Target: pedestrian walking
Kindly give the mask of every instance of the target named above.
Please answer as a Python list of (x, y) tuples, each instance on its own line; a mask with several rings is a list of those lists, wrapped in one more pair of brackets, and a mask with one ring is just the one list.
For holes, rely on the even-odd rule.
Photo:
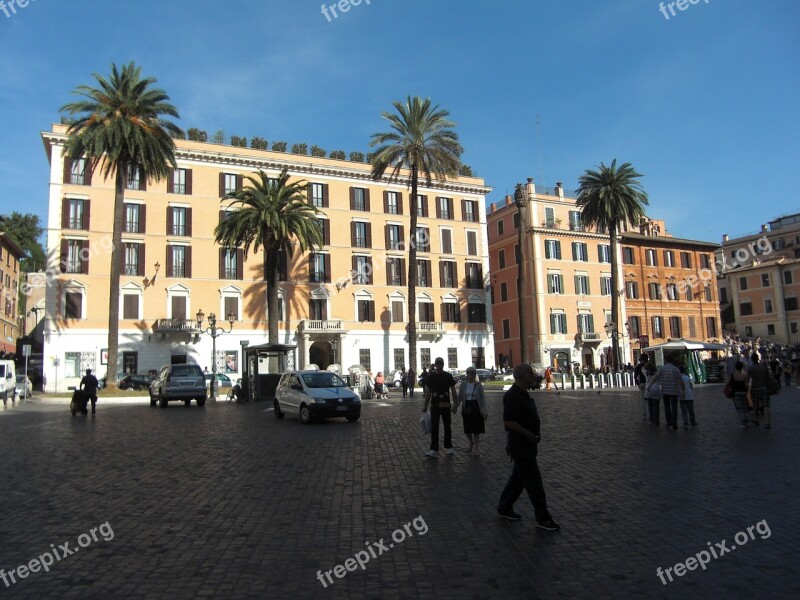
[(664, 404), (664, 408), (666, 427), (677, 431), (677, 417), (678, 401), (683, 399), (683, 383), (681, 378), (681, 374), (675, 363), (677, 359), (673, 353), (665, 356), (666, 363), (647, 383), (646, 390), (656, 383), (660, 383), (662, 396)]
[(416, 374), (412, 366), (410, 366), (407, 373), (406, 377), (409, 391), (409, 395), (412, 399), (414, 396), (414, 390), (416, 386)]
[(729, 378), (727, 383), (731, 386), (733, 393), (733, 403), (741, 423), (742, 429), (749, 428), (748, 402), (747, 398), (748, 390), (747, 386), (749, 377), (744, 369), (744, 363), (738, 360), (735, 364), (734, 369)]
[(521, 516), (513, 511), (513, 507), (524, 489), (527, 493), (534, 509), (536, 526), (549, 531), (558, 531), (561, 527), (552, 517), (547, 507), (546, 496), (537, 460), (538, 446), (541, 441), (540, 420), (536, 405), (528, 390), (532, 386), (534, 375), (532, 367), (528, 364), (523, 363), (515, 366), (513, 371), (514, 383), (503, 397), (503, 417), (505, 429), (507, 433), (507, 450), (513, 463), (512, 472), (502, 493), (496, 511), (497, 516), (515, 521), (521, 520)]
[(762, 410), (765, 417), (766, 424), (765, 429), (771, 429), (770, 412), (770, 404), (769, 383), (772, 377), (768, 365), (761, 361), (757, 353), (751, 354), (751, 364), (747, 371), (749, 378), (749, 389), (753, 407), (754, 419), (752, 422), (755, 426), (759, 426), (760, 422), (760, 414)]
[(693, 383), (686, 371), (685, 366), (680, 366), (679, 369), (683, 384), (684, 397), (681, 399), (680, 404), (684, 429), (693, 428), (697, 426), (694, 409)]
[(485, 433), (485, 422), (488, 417), (488, 408), (486, 403), (484, 387), (477, 378), (476, 367), (469, 367), (466, 371), (466, 380), (461, 383), (453, 410), (455, 414), (459, 406), (462, 406), (462, 415), (464, 432), (469, 441), (468, 452), (474, 456), (479, 457), (479, 445), (480, 435)]
[(93, 417), (96, 412), (98, 381), (96, 377), (92, 373), (92, 369), (87, 369), (85, 376), (80, 380), (79, 389), (82, 393), (82, 397), (81, 410), (84, 415), (88, 414), (87, 409), (88, 401), (91, 400), (91, 412)]
[(366, 396), (368, 399), (372, 399), (374, 387), (375, 384), (371, 370), (366, 373)]
[[(648, 364), (649, 356), (646, 354), (641, 354), (639, 358), (636, 366), (633, 370), (634, 383), (636, 384), (640, 391), (641, 405), (642, 403), (643, 420), (648, 420), (648, 401), (645, 396), (645, 387), (647, 380), (647, 375), (644, 370), (645, 365)], [(650, 421), (652, 425), (652, 417)]]
[(456, 401), (455, 381), (450, 373), (444, 370), (444, 358), (438, 357), (435, 361), (435, 369), (428, 373), (424, 390), (425, 402), (422, 413), (427, 412), (430, 403), (432, 425), (430, 450), (424, 455), (428, 458), (437, 458), (439, 448), (439, 423), (440, 417), (444, 428), (444, 444), (445, 452), (449, 455), (453, 455), (451, 423), (451, 398), (454, 405)]
[(656, 365), (650, 362), (645, 362), (642, 369), (642, 372), (645, 378), (645, 383), (642, 388), (642, 393), (648, 406), (648, 418), (650, 426), (660, 427), (660, 403), (662, 396), (661, 387), (657, 382), (648, 387), (647, 385), (657, 372)]
[(546, 385), (546, 390), (550, 390), (550, 387), (553, 383), (552, 370), (550, 366), (549, 366), (545, 368), (544, 374)]

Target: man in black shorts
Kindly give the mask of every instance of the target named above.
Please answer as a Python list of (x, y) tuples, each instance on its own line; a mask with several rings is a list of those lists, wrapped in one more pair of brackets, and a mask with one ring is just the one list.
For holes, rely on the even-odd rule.
[(538, 446), (540, 442), (540, 420), (534, 400), (530, 397), (528, 390), (533, 383), (534, 375), (532, 367), (527, 364), (519, 364), (513, 369), (514, 385), (504, 394), (503, 401), (504, 410), (503, 417), (508, 439), (508, 448), (513, 464), (512, 473), (501, 495), (496, 514), (500, 517), (516, 521), (522, 517), (513, 511), (513, 506), (525, 488), (534, 508), (536, 526), (549, 531), (558, 531), (561, 527), (552, 518), (547, 508), (545, 492), (537, 462)]
[(89, 400), (91, 400), (92, 414), (94, 416), (96, 411), (97, 393), (98, 386), (99, 384), (97, 378), (92, 373), (91, 369), (87, 369), (86, 374), (82, 379), (78, 388), (82, 391), (82, 401), (81, 406), (82, 412), (85, 416), (87, 413), (87, 405)]
[(424, 389), (425, 403), (422, 413), (427, 412), (429, 403), (431, 407), (431, 422), (432, 426), (430, 450), (424, 455), (428, 458), (437, 458), (439, 449), (439, 418), (441, 417), (444, 427), (444, 442), (445, 452), (449, 455), (453, 455), (451, 427), (451, 398), (454, 405), (456, 400), (455, 380), (449, 372), (444, 371), (444, 359), (440, 357), (435, 360), (435, 368), (429, 372)]

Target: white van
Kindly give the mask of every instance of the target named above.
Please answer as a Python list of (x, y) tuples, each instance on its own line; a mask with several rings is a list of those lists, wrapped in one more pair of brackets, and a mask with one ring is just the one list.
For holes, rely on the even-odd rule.
[(4, 405), (5, 406), (9, 397), (14, 401), (15, 397), (16, 386), (15, 365), (13, 361), (9, 360), (0, 360), (0, 395), (3, 399)]

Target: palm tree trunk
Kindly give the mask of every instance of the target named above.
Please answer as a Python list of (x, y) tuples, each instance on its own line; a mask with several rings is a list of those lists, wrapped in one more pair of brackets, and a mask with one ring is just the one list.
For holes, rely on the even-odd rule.
[(417, 249), (416, 231), (418, 219), (417, 215), (418, 169), (416, 164), (411, 167), (412, 174), (411, 185), (411, 198), (408, 204), (411, 210), (409, 240), (410, 240), (409, 249), (408, 279), (407, 283), (408, 289), (408, 321), (407, 328), (409, 344), (409, 365), (417, 374), (417, 337), (416, 314), (416, 304), (415, 297), (416, 293), (417, 265), (416, 261)]
[(520, 364), (529, 364), (528, 338), (527, 334), (526, 313), (526, 308), (523, 301), (526, 289), (524, 276), (525, 270), (524, 262), (526, 255), (524, 251), (524, 230), (527, 221), (523, 217), (523, 208), (519, 206), (518, 210), (519, 218), (518, 241), (519, 245), (518, 276), (517, 294), (519, 317), (519, 330), (521, 350), (520, 359)]
[(107, 385), (116, 385), (118, 371), (119, 309), (121, 264), (125, 253), (125, 249), (122, 243), (122, 232), (124, 220), (124, 193), (127, 183), (128, 164), (117, 164), (115, 178), (115, 195), (113, 215), (112, 246), (109, 282), (108, 341)]
[(264, 247), (264, 273), (266, 285), (267, 297), (268, 327), (268, 339), (269, 343), (279, 343), (279, 303), (277, 282), (279, 265), (278, 262), (278, 253), (277, 249), (268, 249)]
[(610, 228), (611, 256), (611, 318), (614, 329), (612, 336), (612, 370), (616, 371), (619, 367), (619, 301), (617, 248), (617, 223), (613, 223)]

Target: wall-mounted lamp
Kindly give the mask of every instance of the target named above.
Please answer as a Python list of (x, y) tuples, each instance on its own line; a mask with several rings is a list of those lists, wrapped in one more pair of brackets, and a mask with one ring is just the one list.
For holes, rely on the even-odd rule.
[(156, 262), (154, 266), (155, 270), (155, 273), (152, 278), (145, 278), (143, 282), (144, 290), (154, 285), (157, 277), (157, 275), (160, 269), (160, 263)]

